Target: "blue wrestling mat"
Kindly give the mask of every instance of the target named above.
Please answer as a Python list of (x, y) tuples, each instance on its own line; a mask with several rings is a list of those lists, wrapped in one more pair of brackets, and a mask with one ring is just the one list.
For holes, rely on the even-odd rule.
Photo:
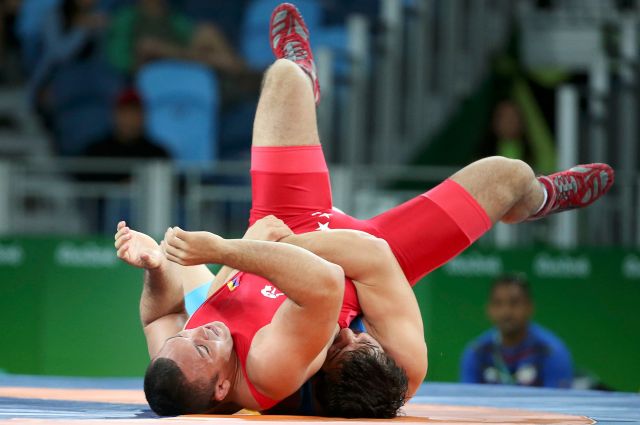
[[(520, 419), (516, 423), (591, 423), (583, 421), (564, 419), (562, 415), (588, 416), (601, 424), (640, 424), (640, 395), (628, 393), (611, 393), (595, 391), (562, 390), (462, 384), (425, 383), (407, 407), (407, 416), (397, 420), (412, 423), (514, 423), (513, 413), (526, 411), (528, 420)], [(160, 421), (144, 402), (141, 379), (118, 379), (41, 377), (4, 375), (0, 377), (0, 424), (39, 423), (111, 423), (148, 423)], [(233, 424), (249, 419), (275, 422), (306, 422), (304, 417), (273, 417), (234, 416), (224, 421)], [(178, 423), (204, 420), (204, 416), (188, 416), (171, 419)], [(481, 406), (475, 412), (470, 406)], [(541, 420), (535, 419), (539, 411)], [(557, 414), (555, 418), (545, 414)], [(503, 411), (505, 420), (500, 420)]]

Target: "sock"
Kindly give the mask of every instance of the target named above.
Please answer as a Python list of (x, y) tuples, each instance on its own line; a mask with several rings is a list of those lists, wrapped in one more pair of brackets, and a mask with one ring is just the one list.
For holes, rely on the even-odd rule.
[(534, 216), (541, 212), (540, 211), (544, 209), (544, 208), (547, 204), (548, 198), (548, 192), (546, 186), (542, 183), (540, 181), (540, 184), (543, 189), (543, 200), (540, 206), (535, 212), (533, 215)]

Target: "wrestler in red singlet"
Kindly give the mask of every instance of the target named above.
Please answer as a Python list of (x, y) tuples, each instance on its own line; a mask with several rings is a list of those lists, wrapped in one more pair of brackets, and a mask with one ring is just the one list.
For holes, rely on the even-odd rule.
[[(490, 228), (491, 223), (483, 208), (460, 186), (449, 179), (430, 191), (370, 220), (359, 220), (333, 209), (328, 169), (320, 146), (252, 148), (253, 203), (250, 220), (251, 226), (259, 219), (272, 214), (281, 219), (296, 233), (337, 229), (352, 229), (364, 231), (387, 241), (412, 285), (423, 276), (444, 263), (463, 250)], [(230, 330), (236, 352), (246, 380), (246, 360), (254, 337), (259, 330), (270, 323), (275, 313), (286, 297), (267, 280), (256, 275), (240, 272), (232, 277), (227, 284), (218, 289), (190, 318), (185, 328), (190, 329), (215, 321), (224, 322)], [(347, 279), (342, 308), (338, 323), (341, 328), (347, 327), (361, 311), (353, 281)], [(247, 380), (251, 393), (264, 411), (280, 402), (263, 395)]]
[(369, 220), (360, 220), (333, 209), (329, 173), (320, 144), (311, 146), (257, 147), (252, 148), (252, 206), (250, 224), (268, 215), (273, 215), (284, 221), (294, 233), (301, 233), (334, 229), (351, 229), (363, 231), (385, 240), (390, 246), (410, 283), (414, 285), (418, 280), (468, 247), (491, 227), (491, 222), (485, 211), (465, 189), (452, 180), (446, 180), (431, 190)]
[[(269, 409), (279, 402), (261, 394), (247, 378), (246, 367), (247, 356), (254, 336), (260, 329), (270, 323), (274, 315), (287, 297), (267, 280), (259, 276), (247, 273), (239, 272), (230, 279), (227, 284), (218, 289), (190, 318), (184, 329), (191, 329), (215, 321), (221, 321), (229, 328), (236, 353), (240, 362), (245, 379), (252, 394), (263, 410)], [(345, 287), (345, 298), (338, 322), (341, 328), (348, 327), (353, 319), (360, 311), (353, 282), (347, 279)]]

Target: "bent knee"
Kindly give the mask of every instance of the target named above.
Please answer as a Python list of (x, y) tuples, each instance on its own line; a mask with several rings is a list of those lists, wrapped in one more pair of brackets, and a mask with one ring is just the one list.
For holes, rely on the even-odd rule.
[(528, 184), (535, 176), (530, 166), (522, 160), (497, 156), (486, 158), (488, 168), (491, 170), (490, 174), (494, 176), (494, 183), (513, 189), (516, 192), (521, 189), (526, 188)]
[(274, 78), (278, 79), (281, 78), (286, 78), (287, 76), (300, 74), (304, 75), (304, 71), (295, 63), (287, 59), (277, 59), (269, 68), (266, 73), (266, 79)]

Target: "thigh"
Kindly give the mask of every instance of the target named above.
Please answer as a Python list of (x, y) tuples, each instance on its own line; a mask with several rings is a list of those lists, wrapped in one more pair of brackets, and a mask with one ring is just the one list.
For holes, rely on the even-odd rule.
[(369, 220), (377, 236), (386, 240), (396, 256), (409, 282), (413, 285), (421, 278), (457, 255), (485, 233), (491, 226), (491, 222), (485, 211), (465, 189), (451, 180), (447, 180), (430, 191)]
[(252, 152), (252, 197), (251, 224), (262, 217), (272, 214), (283, 220), (289, 225), (291, 221), (302, 215), (331, 210), (332, 206), (332, 200), (329, 174), (321, 148), (317, 146), (297, 146), (293, 147), (272, 147), (254, 148)]

